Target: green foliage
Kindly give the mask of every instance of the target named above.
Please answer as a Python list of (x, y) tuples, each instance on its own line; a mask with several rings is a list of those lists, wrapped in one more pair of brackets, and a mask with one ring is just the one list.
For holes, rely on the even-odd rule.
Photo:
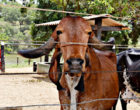
[[(36, 27), (35, 24), (38, 24), (57, 20), (61, 20), (63, 17), (67, 16), (67, 14), (54, 12), (45, 11), (20, 9), (16, 8), (4, 7), (0, 7), (0, 14), (1, 12), (0, 19), (0, 27), (1, 31), (0, 33), (2, 33), (9, 37), (9, 40), (23, 40), (24, 42), (28, 42), (31, 38), (35, 41), (47, 41), (51, 35), (52, 31), (55, 27), (51, 27), (45, 26)], [(34, 4), (35, 0), (29, 0), (31, 1), (22, 5), (24, 6), (32, 7), (36, 8), (58, 10), (70, 11), (83, 13), (96, 14), (110, 14), (116, 17), (127, 17), (135, 19), (139, 19), (140, 17), (140, 4), (139, 0), (36, 0), (37, 4)], [(130, 26), (131, 30), (125, 31), (104, 32), (102, 34), (102, 39), (107, 41), (110, 37), (115, 37), (116, 43), (117, 44), (124, 44), (124, 45), (128, 44), (132, 44), (136, 45), (140, 36), (140, 22), (139, 22), (135, 20), (113, 19), (125, 25)], [(3, 3), (11, 5), (22, 6), (21, 4), (19, 4), (13, 0), (13, 2), (9, 2), (8, 0), (2, 0), (2, 4)], [(16, 51), (19, 46), (11, 46), (12, 51)], [(79, 15), (83, 17), (85, 15)]]
[[(40, 11), (36, 11), (35, 18), (34, 17), (33, 22), (31, 28), (32, 39), (36, 41), (47, 41), (51, 35), (52, 31), (49, 27), (45, 26), (41, 27), (35, 27), (35, 24), (45, 23), (46, 22), (53, 21), (57, 20), (62, 19), (63, 14), (59, 13), (52, 12)], [(36, 2), (40, 3), (38, 4), (38, 8), (43, 8), (43, 9), (47, 8), (48, 9), (52, 9), (56, 10), (59, 9), (57, 10), (62, 9), (57, 7), (59, 6), (54, 2), (49, 1), (51, 0), (39, 0)]]
[[(31, 41), (31, 37), (30, 30), (31, 19), (34, 17), (35, 11), (31, 10), (27, 11), (27, 13), (24, 13), (24, 14), (20, 12), (20, 8), (6, 7), (0, 7), (1, 18), (0, 19), (0, 30), (1, 28), (0, 34), (4, 34), (9, 37), (7, 38), (9, 39), (4, 38), (4, 40), (8, 40), (10, 41), (5, 43), (21, 43), (21, 41), (23, 41), (22, 43), (26, 42)], [(17, 52), (17, 50), (24, 48), (31, 47), (29, 46), (10, 45), (7, 45), (5, 46), (9, 48), (7, 49), (6, 49), (5, 53), (16, 52)], [(3, 0), (2, 3), (4, 2), (5, 4), (17, 6), (22, 6), (22, 5), (14, 1), (9, 1), (11, 2)], [(36, 5), (33, 5), (33, 7), (36, 7)]]
[[(5, 34), (7, 33), (0, 33), (0, 39), (3, 40), (9, 40), (9, 37)], [(10, 46), (6, 45), (8, 46), (5, 46), (5, 52), (11, 51), (11, 50)], [(1, 29), (0, 28), (0, 30), (1, 30)]]
[[(24, 63), (29, 62), (29, 59), (25, 59), (24, 62)], [(30, 59), (30, 62), (33, 62), (33, 59)]]
[(16, 64), (7, 64), (5, 65), (7, 69), (8, 68), (18, 68), (29, 67), (33, 67), (33, 66), (32, 62), (29, 66), (27, 62), (19, 64), (18, 65)]
[[(58, 0), (52, 0), (50, 1), (54, 1), (58, 4), (61, 4), (61, 7), (66, 10), (73, 10), (76, 12), (88, 13), (95, 14), (110, 14), (117, 17), (123, 17), (136, 18), (136, 19), (140, 18), (140, 4), (139, 0), (94, 0), (94, 1), (92, 0), (61, 0), (59, 3)], [(102, 35), (102, 39), (107, 41), (110, 37), (115, 37), (116, 43), (117, 44), (122, 44), (126, 45), (128, 44), (132, 44), (136, 45), (140, 36), (140, 23), (137, 21), (129, 20), (115, 19), (123, 24), (131, 27), (131, 30), (126, 31), (108, 32), (103, 32)], [(66, 4), (63, 5), (62, 1)], [(64, 6), (67, 5), (66, 9)]]

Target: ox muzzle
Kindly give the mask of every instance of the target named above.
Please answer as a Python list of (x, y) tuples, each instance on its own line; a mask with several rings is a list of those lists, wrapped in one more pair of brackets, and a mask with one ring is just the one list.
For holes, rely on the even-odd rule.
[(71, 58), (67, 60), (66, 63), (68, 64), (69, 72), (72, 73), (78, 73), (82, 71), (82, 65), (84, 62), (84, 60), (79, 58)]

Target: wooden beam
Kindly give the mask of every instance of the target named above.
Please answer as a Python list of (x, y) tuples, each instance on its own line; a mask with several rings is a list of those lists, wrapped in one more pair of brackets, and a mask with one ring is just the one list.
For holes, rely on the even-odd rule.
[[(101, 31), (121, 31), (122, 29), (122, 27), (117, 27), (119, 26), (115, 27), (102, 26), (101, 29)], [(97, 29), (97, 25), (93, 25), (91, 26), (93, 31), (96, 31)]]
[(96, 36), (100, 41), (101, 39), (101, 33), (102, 29), (101, 31), (102, 23), (102, 18), (99, 18), (95, 19), (95, 24), (97, 27), (97, 31), (95, 32)]

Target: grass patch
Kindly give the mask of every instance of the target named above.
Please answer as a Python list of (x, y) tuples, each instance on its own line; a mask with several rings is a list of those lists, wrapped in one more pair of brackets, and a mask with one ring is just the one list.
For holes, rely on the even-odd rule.
[(5, 67), (8, 68), (18, 68), (29, 67), (33, 67), (33, 63), (31, 62), (29, 66), (28, 63), (21, 63), (17, 65), (18, 64), (5, 64)]
[(38, 80), (31, 79), (33, 80), (27, 80), (27, 82), (33, 83), (37, 82), (41, 82), (43, 80), (39, 79), (36, 79)]

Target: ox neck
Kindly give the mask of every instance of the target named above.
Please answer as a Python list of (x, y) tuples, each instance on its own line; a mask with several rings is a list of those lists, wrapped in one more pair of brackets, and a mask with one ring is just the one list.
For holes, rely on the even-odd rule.
[(70, 110), (77, 110), (77, 106), (76, 102), (78, 101), (76, 101), (78, 94), (77, 96), (78, 92), (79, 91), (75, 90), (75, 88), (78, 84), (81, 77), (82, 76), (78, 77), (74, 77), (76, 76), (72, 77), (67, 74), (65, 75), (68, 86), (68, 87), (70, 91), (70, 95), (71, 93), (70, 97), (71, 101)]

